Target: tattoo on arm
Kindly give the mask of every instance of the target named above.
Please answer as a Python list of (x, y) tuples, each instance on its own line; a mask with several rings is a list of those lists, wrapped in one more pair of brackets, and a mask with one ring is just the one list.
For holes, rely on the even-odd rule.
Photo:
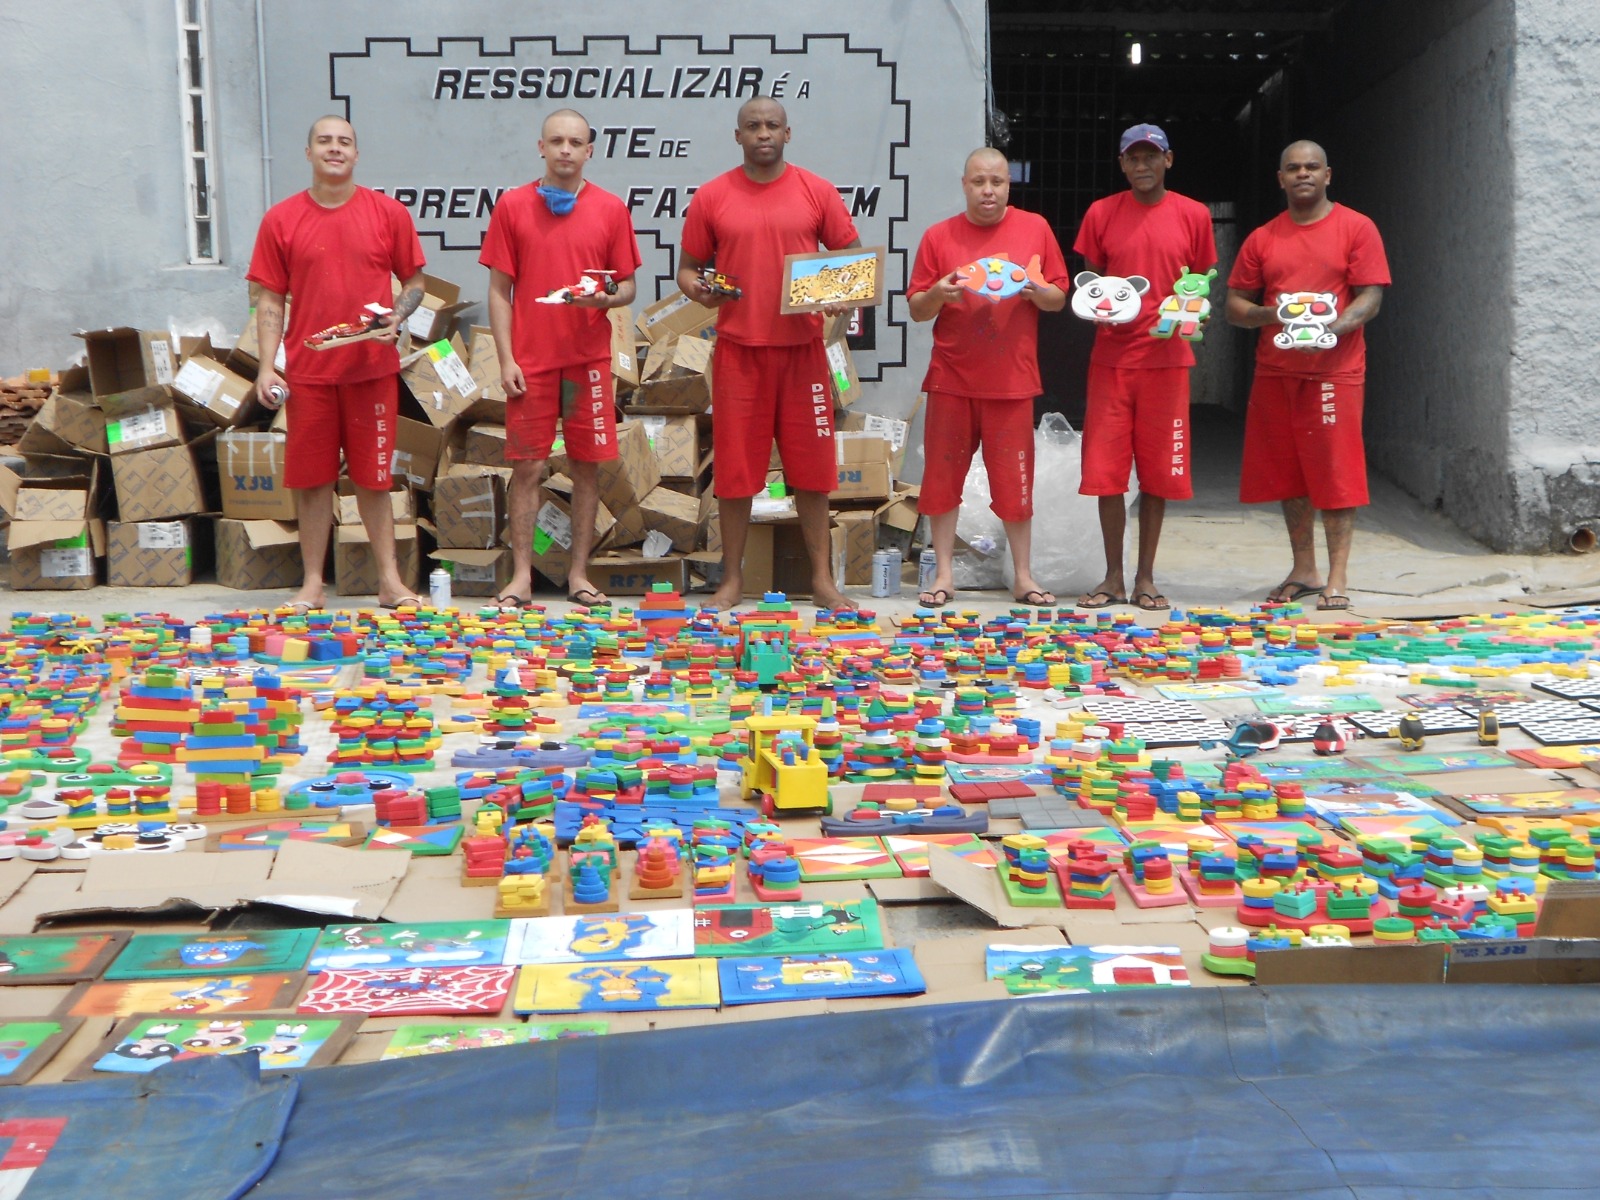
[(418, 307), (424, 294), (424, 288), (418, 284), (403, 289), (394, 306), (401, 322), (409, 317)]
[(258, 304), (257, 322), (258, 332), (258, 341), (263, 340), (268, 336), (281, 338), (283, 330), (283, 312), (281, 307), (275, 304)]

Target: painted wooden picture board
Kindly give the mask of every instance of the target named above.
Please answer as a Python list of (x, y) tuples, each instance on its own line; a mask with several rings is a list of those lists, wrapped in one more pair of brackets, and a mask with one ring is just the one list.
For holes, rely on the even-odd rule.
[(81, 1080), (104, 1074), (148, 1074), (171, 1062), (208, 1056), (258, 1053), (261, 1072), (286, 1071), (328, 1065), (336, 1061), (359, 1027), (361, 1017), (307, 1019), (296, 1015), (211, 1019), (189, 1019), (141, 1013), (120, 1022), (96, 1049), (68, 1074), (68, 1079)]
[(849, 901), (815, 901), (786, 904), (742, 904), (700, 907), (695, 911), (695, 956), (715, 958), (878, 949), (884, 945), (877, 900), (865, 897)]
[(382, 1056), (382, 1060), (421, 1057), (466, 1050), (490, 1048), (540, 1041), (550, 1041), (603, 1035), (608, 1032), (607, 1022), (597, 1020), (575, 1020), (571, 1021), (499, 1023), (411, 1024), (395, 1030)]
[(328, 970), (316, 975), (295, 1009), (300, 1013), (360, 1013), (370, 1015), (498, 1015), (503, 1011), (515, 973), (513, 968), (498, 966)]
[(441, 966), (502, 965), (510, 923), (506, 920), (488, 920), (473, 922), (387, 923), (331, 926), (321, 931), (307, 968), (313, 973), (328, 969), (374, 968), (398, 966)]
[(167, 978), (209, 973), (243, 974), (302, 970), (321, 931), (316, 929), (262, 929), (196, 934), (135, 934), (105, 972), (105, 980)]
[(927, 988), (910, 949), (886, 949), (876, 951), (789, 955), (785, 956), (725, 959), (717, 963), (723, 1006), (802, 1000), (921, 994)]
[(511, 1004), (517, 1014), (646, 1011), (671, 1008), (713, 1008), (719, 1005), (717, 963), (707, 958), (598, 963), (550, 964), (521, 967)]
[(55, 1056), (82, 1024), (82, 1018), (57, 1014), (32, 1020), (15, 1020), (0, 1022), (0, 1085), (16, 1085), (26, 1083)]
[(118, 981), (92, 981), (81, 984), (66, 997), (65, 1011), (77, 1017), (125, 1017), (140, 1013), (186, 1016), (288, 1011), (306, 980), (304, 972)]
[(787, 255), (784, 259), (779, 312), (784, 315), (811, 313), (832, 305), (856, 307), (881, 305), (884, 298), (886, 248), (879, 246)]
[(128, 931), (27, 935), (0, 937), (0, 985), (39, 985), (69, 983), (98, 978), (132, 936)]

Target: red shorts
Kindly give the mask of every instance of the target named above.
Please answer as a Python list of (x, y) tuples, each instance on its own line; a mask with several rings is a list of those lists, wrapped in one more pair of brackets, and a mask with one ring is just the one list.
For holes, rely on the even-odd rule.
[(294, 382), (287, 408), (285, 487), (304, 490), (334, 483), (338, 479), (341, 448), (350, 479), (361, 488), (389, 491), (397, 425), (398, 375), (391, 375), (370, 380), (341, 384)]
[(565, 452), (572, 459), (593, 463), (617, 458), (613, 379), (610, 358), (541, 372), (524, 371), (526, 390), (520, 398), (508, 398), (506, 413), (506, 460), (511, 461), (542, 461), (550, 457), (559, 416)]
[(765, 488), (771, 445), (777, 443), (788, 489), (827, 493), (836, 488), (838, 477), (832, 422), (832, 404), (825, 353), (820, 339), (795, 346), (746, 346), (718, 337), (712, 356), (714, 489), (719, 498), (737, 499), (754, 496)]
[(1241, 502), (1254, 503), (1307, 497), (1318, 511), (1365, 506), (1369, 500), (1362, 433), (1365, 384), (1257, 374), (1251, 390), (1247, 414), (1240, 489)]
[(1189, 466), (1189, 367), (1123, 369), (1091, 363), (1088, 376), (1087, 403), (1083, 434), (1081, 495), (1119, 495), (1128, 492), (1130, 467), (1137, 466), (1140, 493), (1181, 501), (1193, 497)]
[(976, 399), (929, 392), (924, 423), (924, 469), (918, 510), (934, 516), (950, 511), (960, 504), (964, 482), (975, 452), (981, 443), (991, 496), (990, 509), (1003, 521), (1023, 521), (1033, 517), (1034, 432), (1032, 399)]

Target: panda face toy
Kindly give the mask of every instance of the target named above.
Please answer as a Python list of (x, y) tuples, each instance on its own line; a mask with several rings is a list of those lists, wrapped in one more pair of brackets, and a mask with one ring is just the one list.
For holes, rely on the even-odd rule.
[(1118, 325), (1130, 323), (1139, 317), (1142, 307), (1142, 297), (1149, 289), (1149, 281), (1141, 276), (1126, 277), (1102, 276), (1087, 270), (1079, 273), (1074, 279), (1075, 288), (1071, 298), (1071, 309), (1076, 316), (1100, 324)]

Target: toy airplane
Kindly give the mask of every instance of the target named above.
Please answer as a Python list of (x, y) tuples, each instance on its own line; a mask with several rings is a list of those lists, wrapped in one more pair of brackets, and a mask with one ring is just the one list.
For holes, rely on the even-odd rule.
[(615, 295), (618, 289), (614, 271), (595, 268), (584, 268), (581, 277), (576, 283), (558, 288), (547, 295), (536, 299), (536, 303), (557, 304), (571, 303), (578, 299), (593, 296), (602, 292), (607, 295)]
[(1142, 276), (1121, 277), (1100, 275), (1086, 269), (1074, 277), (1075, 287), (1070, 301), (1074, 315), (1101, 324), (1126, 324), (1138, 318), (1142, 308), (1142, 297), (1150, 288), (1149, 280)]
[(321, 351), (381, 336), (389, 331), (382, 321), (392, 310), (374, 301), (362, 309), (368, 315), (361, 321), (331, 326), (312, 335), (305, 340), (304, 345), (313, 350)]
[(1042, 274), (1039, 255), (1034, 255), (1026, 267), (1010, 261), (1001, 254), (972, 262), (956, 269), (953, 273), (962, 286), (974, 293), (995, 302), (1017, 295), (1031, 284), (1041, 288), (1050, 286)]
[(736, 283), (736, 278), (717, 271), (712, 267), (703, 267), (699, 273), (700, 282), (714, 295), (720, 295), (736, 300), (742, 298), (742, 290)]

